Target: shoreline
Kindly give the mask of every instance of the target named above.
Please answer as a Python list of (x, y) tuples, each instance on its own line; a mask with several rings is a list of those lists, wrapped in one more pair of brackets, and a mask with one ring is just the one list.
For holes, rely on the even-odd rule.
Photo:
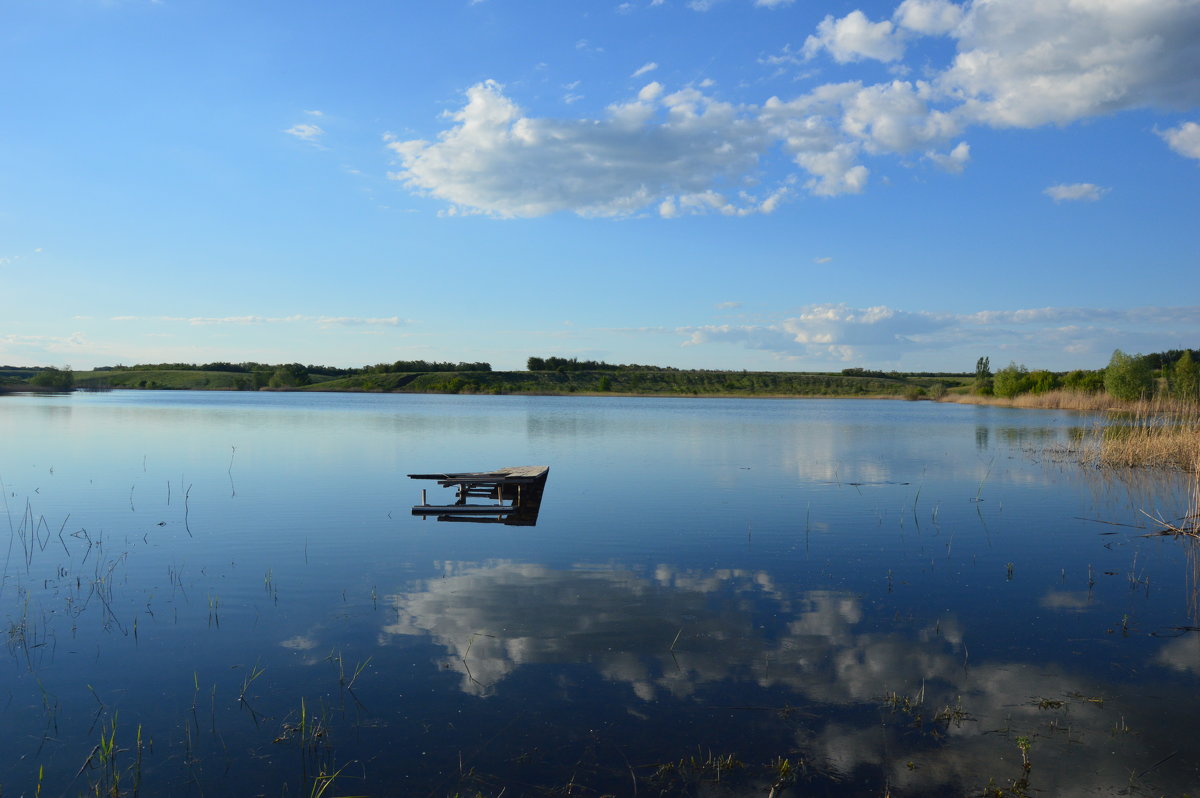
[(961, 392), (949, 392), (941, 396), (907, 396), (901, 393), (832, 393), (655, 391), (539, 390), (390, 390), (375, 388), (341, 387), (322, 388), (322, 382), (306, 386), (247, 389), (228, 387), (174, 387), (159, 385), (145, 387), (121, 385), (104, 387), (81, 385), (65, 391), (37, 386), (0, 384), (0, 394), (40, 394), (129, 392), (150, 391), (212, 393), (328, 393), (394, 395), (529, 396), (642, 398), (787, 399), (815, 399), (880, 400), (987, 406), (1023, 409), (1065, 410), (1093, 413), (1187, 413), (1196, 406), (1167, 399), (1129, 401), (1117, 399), (1103, 393), (1086, 393), (1058, 390), (1040, 394), (1022, 394), (1012, 398), (990, 396)]
[(791, 399), (798, 400), (821, 399), (914, 401), (942, 402), (946, 400), (927, 397), (910, 399), (900, 394), (837, 394), (698, 392), (677, 392), (571, 391), (524, 391), (516, 390), (496, 392), (481, 391), (393, 390), (342, 388), (321, 389), (318, 385), (300, 387), (244, 389), (222, 387), (214, 388), (176, 388), (161, 386), (143, 388), (139, 387), (117, 386), (102, 388), (77, 387), (67, 391), (62, 391), (23, 386), (13, 389), (9, 386), (0, 386), (0, 395), (92, 393), (105, 393), (155, 391), (175, 393), (313, 393), (390, 395), (499, 396), (593, 397), (632, 398), (743, 399)]
[(78, 386), (66, 392), (36, 386), (0, 384), (0, 394), (40, 394), (129, 392), (150, 391), (212, 393), (322, 393), (400, 395), (529, 396), (642, 398), (753, 399), (816, 399), (881, 400), (988, 406), (1027, 409), (1070, 410), (1080, 412), (1112, 412), (1132, 413), (1184, 411), (1186, 407), (1170, 401), (1145, 400), (1130, 402), (1113, 398), (1105, 394), (1089, 394), (1066, 391), (1055, 391), (1039, 395), (1023, 394), (1013, 398), (1006, 398), (966, 393), (948, 393), (939, 397), (923, 396), (912, 397), (899, 393), (775, 393), (658, 391), (522, 390), (483, 391), (475, 390), (395, 390), (343, 387), (323, 388), (318, 383), (309, 386), (244, 389), (228, 387), (171, 387), (167, 386), (139, 387), (122, 385), (101, 387)]
[[(451, 396), (540, 396), (544, 397), (720, 399), (801, 400), (805, 399), (923, 401), (946, 404), (1063, 411), (1091, 415), (1092, 430), (1072, 449), (1079, 464), (1103, 467), (1175, 470), (1200, 474), (1200, 406), (1168, 399), (1143, 400), (1132, 403), (1105, 395), (1056, 390), (1038, 395), (1026, 394), (1013, 398), (992, 397), (962, 392), (949, 393), (937, 398), (926, 396), (913, 397), (900, 394), (798, 394), (658, 391), (654, 392), (604, 391), (449, 391), (387, 390), (341, 387), (321, 390), (320, 384), (313, 386), (251, 390), (226, 388), (110, 387), (101, 389), (82, 387), (72, 389), (81, 393), (154, 390), (176, 392), (221, 393), (304, 393)], [(36, 389), (19, 391), (0, 391), (0, 395), (51, 395), (63, 393)]]

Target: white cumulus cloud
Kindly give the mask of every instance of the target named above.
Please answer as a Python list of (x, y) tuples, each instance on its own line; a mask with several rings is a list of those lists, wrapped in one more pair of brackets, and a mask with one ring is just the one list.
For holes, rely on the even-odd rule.
[(855, 10), (839, 20), (829, 15), (818, 25), (817, 34), (806, 38), (803, 50), (805, 57), (812, 58), (824, 49), (839, 63), (856, 61), (866, 58), (887, 62), (898, 60), (904, 53), (904, 44), (896, 34), (893, 22), (886, 20), (872, 23), (861, 11)]
[(904, 0), (896, 10), (894, 17), (899, 26), (918, 33), (929, 35), (937, 35), (951, 33), (963, 20), (963, 7), (947, 0)]
[(926, 157), (945, 171), (954, 174), (962, 173), (970, 159), (970, 146), (965, 142), (960, 142), (951, 150), (947, 153), (927, 152)]
[[(676, 91), (656, 80), (596, 118), (531, 117), (492, 80), (468, 88), (464, 106), (446, 116), (449, 125), (432, 140), (387, 141), (398, 165), (391, 176), (413, 191), (450, 203), (449, 213), (481, 213), (499, 217), (529, 217), (564, 211), (587, 216), (622, 216), (654, 211), (665, 218), (690, 213), (739, 214), (769, 212), (795, 191), (824, 197), (865, 192), (871, 179), (871, 159), (904, 154), (907, 165), (924, 163), (953, 174), (964, 170), (972, 158), (967, 136), (972, 127), (1028, 128), (1072, 122), (1132, 108), (1177, 109), (1200, 105), (1200, 0), (902, 0), (889, 18), (873, 21), (860, 11), (824, 18), (799, 49), (788, 46), (758, 61), (771, 69), (805, 68), (801, 62), (827, 53), (836, 64), (873, 60), (890, 64), (894, 75), (914, 66), (901, 63), (908, 45), (924, 36), (945, 36), (953, 51), (941, 66), (924, 64), (921, 80), (829, 82), (793, 96), (734, 104), (719, 99), (709, 81)], [(1200, 158), (1200, 124), (1188, 121), (1158, 134), (1184, 157)], [(1080, 183), (1046, 189), (1056, 201), (1100, 198), (1107, 189)], [(790, 158), (795, 170), (766, 185), (763, 176), (775, 151)], [(322, 134), (316, 125), (298, 125), (288, 133), (313, 142)], [(645, 75), (656, 65), (650, 61), (633, 74)], [(693, 7), (712, 5), (713, 0), (695, 0)]]
[(941, 353), (958, 348), (998, 352), (1008, 348), (1023, 352), (1025, 357), (1039, 357), (1031, 365), (1054, 368), (1086, 366), (1085, 356), (1101, 362), (1116, 348), (1141, 339), (1161, 348), (1164, 340), (1180, 347), (1200, 333), (1200, 306), (1111, 308), (1051, 307), (954, 313), (904, 310), (882, 306), (862, 308), (840, 303), (806, 305), (799, 312), (770, 322), (747, 324), (711, 324), (676, 328), (684, 346), (728, 344), (769, 352), (784, 359), (833, 364), (849, 362), (883, 364), (925, 360), (944, 357)]
[(924, 82), (893, 81), (889, 84), (878, 84), (860, 89), (843, 102), (842, 130), (862, 141), (870, 152), (906, 152), (929, 143), (940, 141), (959, 133), (961, 125), (953, 115), (932, 107), (929, 102), (934, 98), (932, 88)]
[(966, 97), (964, 111), (971, 119), (999, 127), (1031, 127), (1049, 123), (1064, 124), (1082, 118), (1138, 107), (1173, 108), (1194, 105), (1200, 98), (1200, 2), (1189, 0), (993, 0), (971, 3), (956, 31), (959, 49), (952, 65), (940, 78), (943, 89)]
[(931, 334), (952, 324), (952, 317), (923, 312), (908, 312), (881, 306), (862, 308), (830, 303), (807, 306), (798, 314), (767, 325), (709, 325), (678, 329), (686, 335), (685, 346), (722, 342), (740, 343), (748, 348), (771, 351), (787, 356), (805, 356), (834, 361), (846, 361), (865, 356), (875, 359), (895, 359), (905, 344), (913, 343), (914, 337)]
[(647, 84), (633, 101), (612, 106), (604, 119), (565, 120), (529, 117), (491, 80), (469, 88), (465, 107), (449, 115), (454, 124), (434, 142), (418, 140), (388, 142), (402, 167), (392, 176), (414, 190), (451, 202), (465, 211), (505, 217), (528, 217), (569, 210), (585, 216), (621, 216), (655, 205), (686, 211), (710, 209), (733, 213), (760, 206), (771, 197), (743, 198), (739, 187), (732, 200), (714, 191), (714, 183), (740, 184), (740, 176), (754, 170), (768, 142), (761, 125), (734, 106), (716, 101), (692, 88), (665, 95), (660, 83)]
[(1186, 122), (1177, 126), (1158, 133), (1165, 140), (1173, 151), (1185, 157), (1196, 159), (1200, 159), (1200, 124), (1193, 122)]

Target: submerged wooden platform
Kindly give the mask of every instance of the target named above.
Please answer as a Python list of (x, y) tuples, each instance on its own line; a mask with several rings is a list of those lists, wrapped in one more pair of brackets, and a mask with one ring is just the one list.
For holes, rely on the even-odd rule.
[(409, 474), (408, 477), (414, 479), (434, 479), (450, 483), (455, 482), (487, 479), (492, 480), (496, 479), (521, 481), (540, 480), (544, 481), (549, 471), (549, 466), (517, 466), (506, 467), (484, 472), (439, 473), (431, 474)]
[[(549, 470), (549, 466), (515, 466), (480, 472), (460, 472), (409, 474), (408, 478), (434, 480), (441, 486), (455, 489), (455, 503), (448, 505), (433, 505), (428, 503), (424, 489), (421, 504), (412, 507), (412, 514), (424, 517), (434, 516), (440, 521), (467, 521), (479, 523), (503, 523), (511, 525), (536, 525), (542, 494)], [(495, 504), (470, 504), (468, 499), (491, 499)]]

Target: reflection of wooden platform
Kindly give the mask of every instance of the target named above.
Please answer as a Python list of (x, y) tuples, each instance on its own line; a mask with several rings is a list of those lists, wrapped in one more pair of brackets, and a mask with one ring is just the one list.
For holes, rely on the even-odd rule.
[[(427, 503), (426, 492), (422, 489), (422, 503), (412, 507), (412, 513), (423, 517), (434, 516), (440, 521), (455, 521), (485, 523), (502, 523), (512, 525), (536, 525), (542, 494), (549, 470), (548, 466), (507, 467), (485, 472), (409, 474), (409, 478), (436, 480), (441, 487), (455, 487), (455, 503), (450, 505), (432, 505)], [(491, 499), (495, 504), (469, 504), (468, 499)]]

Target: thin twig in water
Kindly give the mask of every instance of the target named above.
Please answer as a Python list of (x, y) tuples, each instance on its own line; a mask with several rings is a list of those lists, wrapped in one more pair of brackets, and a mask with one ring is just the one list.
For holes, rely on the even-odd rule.
[(994, 457), (989, 463), (988, 467), (983, 477), (980, 482), (977, 490), (977, 494), (973, 501), (978, 502), (983, 501), (982, 496), (982, 491), (984, 484), (986, 481), (994, 464)]
[(231, 488), (231, 496), (236, 497), (236, 488), (233, 481), (232, 474), (232, 467), (236, 453), (236, 445), (231, 448), (231, 459), (227, 471), (230, 480)]
[(189, 484), (185, 493), (185, 529), (190, 537), (194, 536), (191, 533), (190, 527), (188, 524), (189, 504), (188, 503), (192, 486)]

